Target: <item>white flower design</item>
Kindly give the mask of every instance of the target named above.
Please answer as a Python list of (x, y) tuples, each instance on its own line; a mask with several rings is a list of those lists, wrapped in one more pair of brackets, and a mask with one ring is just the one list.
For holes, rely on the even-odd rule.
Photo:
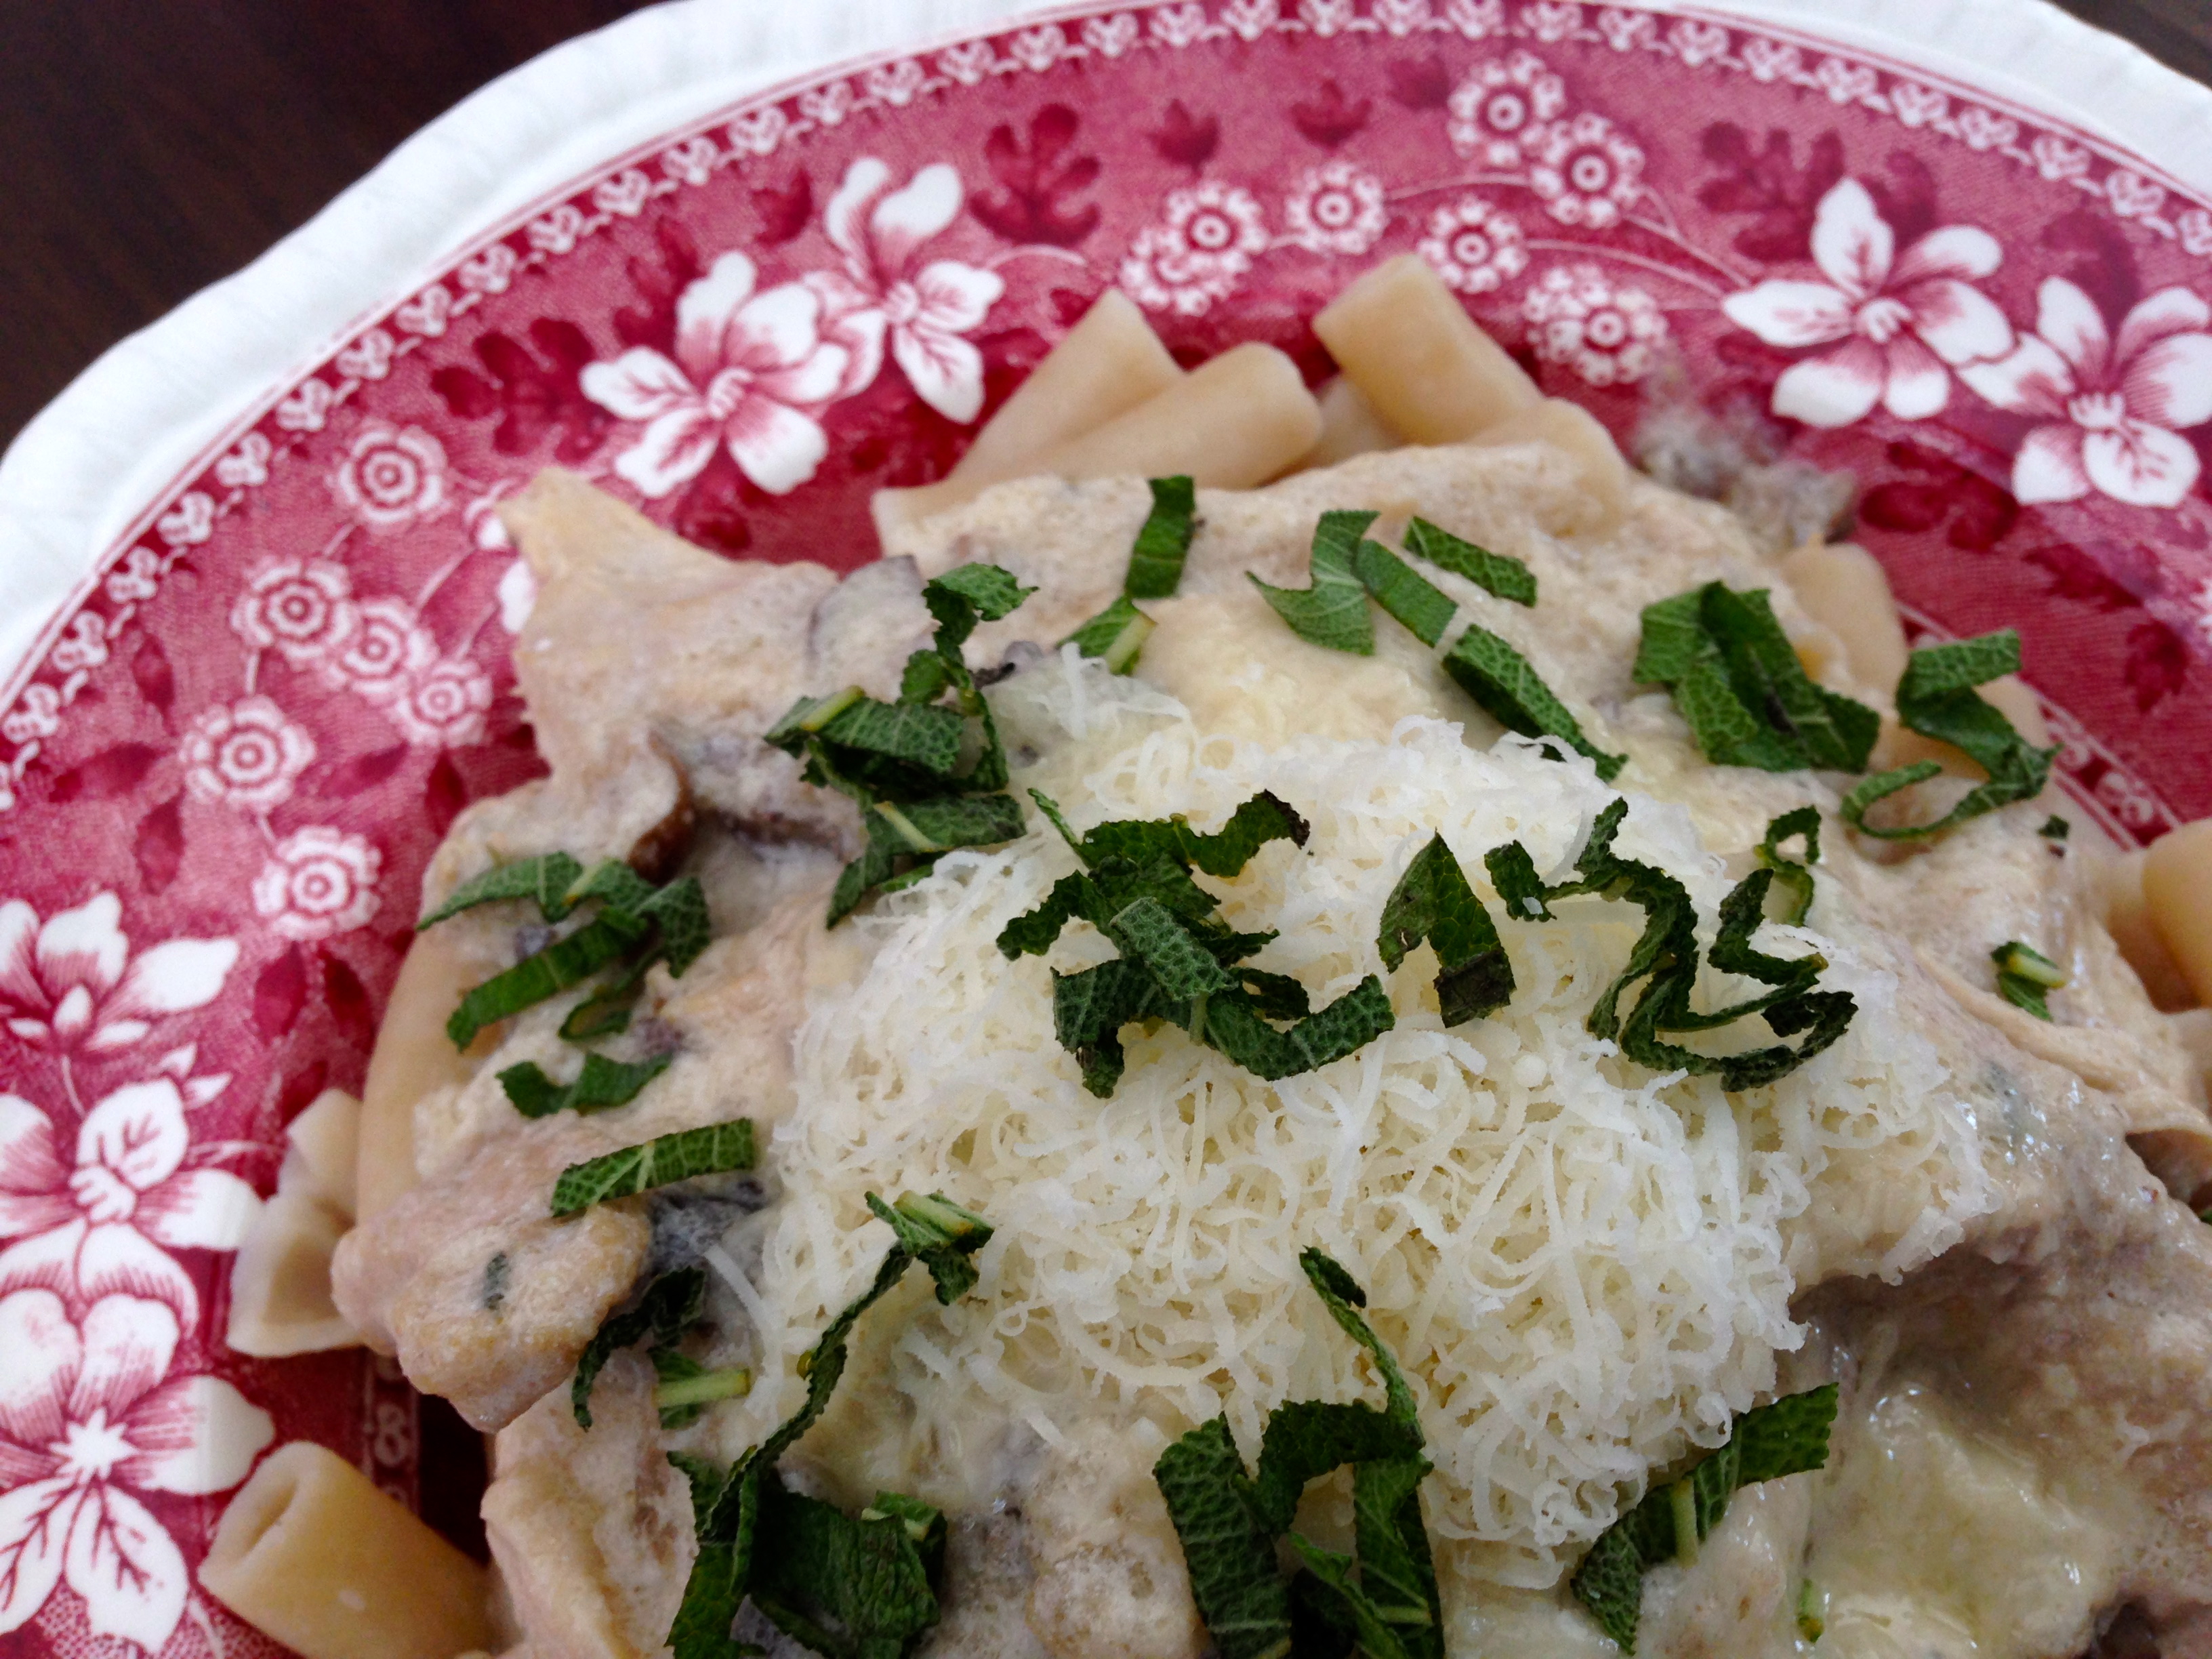
[(191, 1137), (185, 1096), (175, 1081), (167, 1077), (124, 1086), (97, 1103), (79, 1127), (72, 1164), (64, 1166), (47, 1115), (21, 1097), (0, 1094), (0, 1239), (15, 1240), (0, 1253), (0, 1295), (32, 1286), (52, 1291), (76, 1312), (105, 1295), (153, 1297), (170, 1305), (188, 1328), (198, 1319), (198, 1303), (192, 1280), (167, 1252), (173, 1248), (226, 1251), (239, 1249), (261, 1206), (251, 1185), (222, 1170), (184, 1167)]
[(526, 562), (519, 558), (513, 561), (500, 578), (495, 589), (501, 626), (508, 635), (520, 635), (534, 606), (538, 591), (535, 576)]
[(1826, 282), (1773, 278), (1727, 297), (1722, 307), (1730, 319), (1771, 345), (1830, 348), (1792, 365), (1778, 378), (1771, 402), (1774, 412), (1826, 428), (1850, 425), (1880, 404), (1899, 420), (1922, 420), (1943, 410), (1948, 400), (1950, 368), (2002, 357), (2014, 346), (2014, 331), (1995, 304), (1970, 283), (1995, 271), (2002, 256), (1996, 240), (1976, 226), (1952, 225), (1934, 229), (1899, 254), (1893, 234), (1863, 185), (1847, 178), (1831, 188), (1818, 204), (1811, 239), (1811, 256)]
[(250, 811), (267, 811), (290, 798), (296, 779), (314, 759), (318, 750), (311, 736), (267, 696), (252, 696), (227, 705), (218, 703), (201, 712), (186, 733), (179, 750), (187, 791), (196, 799)]
[(1614, 225), (1643, 194), (1641, 178), (1645, 159), (1643, 150), (1603, 116), (1586, 112), (1570, 119), (1553, 123), (1528, 138), (1530, 186), (1545, 203), (1550, 214), (1563, 223), (1601, 229)]
[(2013, 494), (2023, 502), (2073, 501), (2095, 490), (2131, 505), (2171, 508), (2182, 501), (2200, 476), (2199, 455), (2179, 432), (2212, 418), (2212, 307), (2186, 288), (2171, 287), (2149, 295), (2130, 310), (2112, 335), (2094, 303), (2075, 283), (2053, 276), (2039, 285), (2037, 327), (2001, 361), (1960, 367), (1958, 376), (1985, 400), (2000, 408), (2039, 418), (2014, 459)]
[(279, 936), (296, 940), (316, 940), (364, 925), (375, 913), (379, 904), (375, 886), (380, 872), (381, 854), (362, 836), (322, 825), (297, 830), (280, 842), (251, 886), (255, 908)]
[(745, 254), (726, 252), (678, 299), (675, 361), (647, 348), (633, 348), (612, 362), (587, 364), (579, 380), (586, 395), (623, 419), (647, 422), (640, 441), (617, 459), (614, 470), (650, 498), (662, 498), (702, 471), (719, 443), (754, 483), (773, 494), (785, 494), (810, 479), (827, 453), (827, 437), (809, 410), (838, 394), (852, 361), (848, 348), (822, 339), (822, 300), (812, 289), (794, 282), (756, 293), (756, 268)]
[(93, 1635), (125, 1639), (151, 1656), (164, 1648), (182, 1617), (190, 1587), (186, 1565), (173, 1539), (131, 1491), (204, 1498), (236, 1486), (275, 1435), (272, 1419), (226, 1381), (206, 1376), (167, 1378), (184, 1325), (166, 1304), (123, 1294), (101, 1297), (76, 1319), (52, 1291), (27, 1288), (0, 1297), (0, 1351), (9, 1354), (9, 1385), (0, 1395), (0, 1465), (15, 1483), (0, 1497), (0, 1635), (27, 1625), (63, 1582), (82, 1599)]
[(233, 630), (256, 649), (275, 648), (293, 665), (313, 665), (346, 642), (358, 625), (357, 610), (351, 598), (351, 574), (343, 564), (316, 558), (271, 557), (255, 566), (230, 613)]
[(1419, 251), (1449, 287), (1464, 294), (1490, 293), (1526, 269), (1528, 263), (1522, 231), (1516, 220), (1478, 197), (1470, 196), (1435, 210), (1429, 222), (1427, 236), (1419, 244)]
[(357, 625), (345, 643), (324, 658), (319, 666), (321, 678), (334, 689), (346, 690), (380, 707), (404, 697), (415, 678), (436, 662), (439, 649), (434, 637), (420, 625), (413, 608), (399, 598), (386, 596), (357, 603)]
[(234, 939), (173, 939), (132, 956), (119, 924), (121, 902), (109, 891), (40, 922), (32, 906), (18, 899), (0, 903), (0, 1009), (5, 1009), (9, 1030), (31, 1042), (102, 1053), (134, 1044), (149, 1035), (154, 1018), (204, 1006), (216, 998), (240, 952)]
[(1538, 58), (1523, 50), (1505, 59), (1486, 61), (1453, 90), (1448, 102), (1448, 136), (1460, 153), (1498, 169), (1517, 167), (1525, 142), (1540, 134), (1565, 108), (1565, 82)]
[(375, 421), (361, 428), (331, 477), (331, 490), (338, 501), (373, 530), (390, 530), (436, 514), (447, 502), (447, 459), (440, 441), (417, 427), (397, 428)]
[(1249, 191), (1210, 180), (1170, 192), (1161, 222), (1141, 230), (1120, 267), (1121, 284), (1148, 309), (1171, 309), (1182, 315), (1200, 315), (1235, 290), (1255, 256), (1267, 248), (1268, 235), (1260, 207)]
[(483, 733), (483, 715), (494, 698), (489, 678), (474, 663), (465, 659), (448, 659), (412, 677), (402, 695), (386, 707), (385, 713), (410, 744), (422, 748), (458, 747), (479, 741)]
[(1341, 160), (1307, 171), (1285, 202), (1285, 219), (1290, 240), (1316, 253), (1354, 256), (1366, 252), (1380, 239), (1389, 222), (1382, 185), (1371, 175)]
[(921, 399), (952, 421), (971, 422), (980, 411), (983, 393), (981, 355), (964, 337), (981, 324), (1006, 287), (997, 273), (951, 259), (921, 263), (920, 246), (953, 223), (964, 198), (957, 170), (941, 161), (920, 167), (904, 186), (894, 190), (890, 167), (875, 157), (854, 160), (824, 210), (825, 229), (844, 258), (844, 270), (811, 273), (804, 281), (825, 301), (825, 335), (848, 348), (853, 365), (841, 395), (848, 395), (873, 382), (885, 344)]
[(1600, 386), (1634, 382), (1651, 368), (1656, 349), (1668, 333), (1666, 319), (1652, 296), (1638, 288), (1613, 285), (1595, 264), (1547, 270), (1528, 292), (1522, 307), (1539, 358), (1571, 366), (1589, 384)]

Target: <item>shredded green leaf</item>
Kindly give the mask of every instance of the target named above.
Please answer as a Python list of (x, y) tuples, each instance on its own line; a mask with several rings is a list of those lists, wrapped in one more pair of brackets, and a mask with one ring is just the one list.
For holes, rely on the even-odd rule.
[(2006, 1000), (2046, 1022), (2052, 1020), (2047, 1001), (2048, 992), (2069, 984), (2069, 975), (2057, 964), (2021, 941), (2008, 941), (1992, 951), (1991, 958), (1997, 967), (1996, 982), (1998, 992)]
[(1698, 1544), (1719, 1524), (1735, 1489), (1823, 1467), (1827, 1457), (1829, 1433), (1838, 1406), (1838, 1387), (1832, 1383), (1775, 1401), (1738, 1416), (1728, 1443), (1700, 1461), (1672, 1484), (1655, 1484), (1638, 1505), (1601, 1534), (1571, 1580), (1571, 1589), (1625, 1652), (1633, 1654), (1640, 1611), (1642, 1578), (1645, 1570), (1671, 1559), (1694, 1560)]
[[(1820, 819), (1818, 808), (1808, 805), (1781, 815), (1771, 821), (1755, 855), (1762, 866), (1774, 873), (1776, 883), (1787, 888), (1793, 896), (1780, 919), (1791, 926), (1804, 924), (1814, 896), (1814, 883), (1810, 866), (1820, 860)], [(1802, 863), (1791, 860), (1781, 851), (1782, 842), (1802, 836), (1806, 852)]]
[(535, 1062), (525, 1061), (502, 1070), (496, 1075), (502, 1089), (520, 1115), (534, 1119), (569, 1109), (586, 1113), (617, 1107), (631, 1101), (649, 1081), (669, 1066), (672, 1057), (664, 1055), (637, 1062), (619, 1062), (596, 1053), (588, 1053), (577, 1078), (567, 1085), (557, 1084)]
[(422, 917), (416, 924), (417, 932), (475, 906), (496, 901), (523, 900), (534, 901), (547, 921), (559, 921), (569, 908), (565, 896), (584, 873), (582, 865), (566, 852), (556, 852), (495, 867), (460, 885), (441, 906)]
[(2063, 817), (2054, 814), (2047, 817), (2038, 831), (2039, 835), (2055, 842), (2065, 842), (2070, 836), (2070, 822)]
[[(1346, 1652), (1354, 1643), (1371, 1659), (1443, 1659), (1441, 1603), (1417, 1488), (1430, 1469), (1411, 1392), (1395, 1362), (1361, 1315), (1365, 1293), (1340, 1266), (1317, 1249), (1306, 1249), (1300, 1266), (1340, 1326), (1368, 1352), (1385, 1384), (1386, 1406), (1289, 1401), (1271, 1413), (1264, 1431), (1256, 1477), (1248, 1471), (1222, 1415), (1188, 1431), (1164, 1451), (1153, 1470), (1183, 1548), (1194, 1599), (1221, 1659), (1284, 1659), (1284, 1656)], [(1306, 1485), (1347, 1463), (1352, 1466), (1356, 1556), (1326, 1551), (1290, 1530)], [(1285, 1540), (1304, 1569), (1286, 1583), (1278, 1565), (1277, 1540)]]
[(1516, 987), (1511, 967), (1493, 923), (1440, 834), (1436, 835), (1415, 857), (1387, 899), (1382, 913), (1376, 946), (1387, 969), (1395, 973), (1413, 946), (1425, 939), (1435, 946), (1439, 964), (1435, 983), (1443, 1022), (1448, 1028), (1504, 1007)]
[(597, 1203), (638, 1194), (653, 1188), (702, 1176), (751, 1169), (757, 1158), (753, 1125), (746, 1118), (669, 1133), (566, 1168), (556, 1180), (550, 1210), (556, 1218), (575, 1213)]
[(1355, 554), (1367, 528), (1378, 515), (1370, 511), (1329, 511), (1321, 514), (1311, 542), (1310, 586), (1304, 589), (1279, 588), (1253, 575), (1249, 577), (1270, 605), (1299, 637), (1317, 647), (1358, 654), (1373, 654), (1373, 626), (1367, 609), (1366, 591), (1355, 570)]
[(1437, 646), (1457, 609), (1454, 602), (1387, 549), (1370, 540), (1361, 540), (1354, 553), (1354, 570), (1363, 586), (1382, 607), (1428, 647)]
[(571, 1388), (572, 1412), (579, 1425), (587, 1430), (593, 1425), (588, 1402), (598, 1375), (614, 1353), (650, 1336), (657, 1350), (670, 1349), (699, 1320), (704, 1310), (706, 1288), (705, 1269), (690, 1267), (656, 1277), (631, 1304), (607, 1317), (580, 1357)]
[[(890, 1206), (869, 1193), (870, 1207), (898, 1233), (868, 1290), (841, 1312), (799, 1365), (808, 1390), (801, 1408), (724, 1474), (702, 1459), (670, 1454), (690, 1481), (699, 1552), (668, 1639), (678, 1659), (734, 1659), (740, 1651), (731, 1628), (747, 1599), (791, 1638), (831, 1659), (899, 1659), (939, 1619), (934, 1583), (941, 1574), (945, 1528), (935, 1509), (906, 1495), (884, 1492), (857, 1516), (787, 1488), (776, 1463), (819, 1419), (846, 1368), (851, 1335), (860, 1316), (898, 1283), (918, 1259), (937, 1275), (939, 1297), (949, 1302), (974, 1281), (964, 1260), (989, 1240), (990, 1224), (940, 1195), (905, 1195)], [(956, 1259), (967, 1277), (946, 1271)]]
[(1446, 671), (1478, 704), (1509, 729), (1531, 738), (1556, 738), (1591, 760), (1601, 779), (1609, 781), (1625, 766), (1627, 757), (1604, 752), (1588, 739), (1574, 715), (1549, 689), (1526, 659), (1505, 640), (1476, 625), (1470, 625), (1442, 662)]
[(1537, 579), (1522, 561), (1506, 556), (1496, 554), (1451, 534), (1424, 519), (1416, 516), (1409, 521), (1404, 538), (1406, 549), (1426, 561), (1476, 583), (1498, 598), (1533, 608), (1537, 599)]
[[(1121, 948), (1121, 958), (1071, 975), (1054, 974), (1055, 1031), (1063, 1047), (1075, 1058), (1087, 1090), (1103, 1098), (1112, 1095), (1126, 1065), (1119, 1032), (1128, 1024), (1168, 1018), (1249, 1072), (1269, 1080), (1304, 1072), (1341, 1058), (1392, 1026), (1394, 1017), (1380, 981), (1371, 975), (1326, 1008), (1310, 1012), (1305, 990), (1289, 977), (1241, 965), (1274, 935), (1236, 933), (1218, 918), (1217, 901), (1193, 880), (1193, 868), (1223, 878), (1237, 875), (1262, 844), (1279, 838), (1303, 846), (1309, 829), (1295, 810), (1265, 791), (1243, 803), (1218, 833), (1200, 835), (1180, 815), (1165, 820), (1109, 822), (1079, 837), (1048, 797), (1032, 790), (1032, 797), (1087, 867), (1059, 881), (1042, 904), (1007, 923), (996, 943), (1007, 958), (1047, 952), (1069, 922), (1086, 920)], [(1286, 1030), (1268, 1023), (1276, 1018), (1295, 1021)]]
[(1132, 669), (1156, 624), (1125, 595), (1118, 596), (1109, 606), (1085, 623), (1062, 643), (1073, 643), (1082, 655), (1101, 659), (1111, 673), (1126, 674)]
[[(870, 896), (955, 847), (997, 845), (1022, 833), (1020, 805), (1004, 793), (1009, 768), (990, 708), (965, 665), (962, 648), (979, 622), (1005, 617), (1034, 591), (996, 565), (962, 565), (925, 585), (922, 598), (937, 624), (931, 647), (913, 653), (903, 669), (899, 702), (885, 705), (857, 690), (800, 699), (766, 732), (764, 740), (803, 762), (805, 781), (845, 793), (861, 808), (866, 839), (863, 852), (842, 872), (830, 903), (826, 924), (833, 927)], [(963, 772), (959, 761), (973, 746), (976, 756)]]
[(483, 1029), (579, 984), (645, 944), (652, 932), (648, 922), (610, 908), (585, 926), (545, 946), (501, 974), (468, 991), (447, 1022), (447, 1033), (457, 1048), (466, 1048)]
[(1880, 729), (1876, 711), (1812, 682), (1772, 613), (1765, 589), (1739, 592), (1716, 581), (1644, 608), (1642, 646), (1632, 673), (1636, 681), (1668, 686), (1702, 751), (1712, 763), (1784, 771), (1812, 768), (1862, 771)]
[(1148, 479), (1153, 504), (1133, 545), (1122, 592), (1131, 599), (1164, 599), (1176, 594), (1196, 525), (1194, 480), (1187, 475)]
[[(1760, 1087), (1787, 1075), (1838, 1039), (1857, 1009), (1850, 993), (1814, 989), (1826, 963), (1817, 953), (1785, 960), (1759, 952), (1750, 945), (1776, 872), (1765, 867), (1753, 872), (1724, 896), (1710, 961), (1716, 969), (1758, 980), (1773, 988), (1766, 994), (1701, 1015), (1689, 1006), (1700, 966), (1694, 905), (1682, 883), (1656, 866), (1620, 858), (1612, 848), (1628, 804), (1619, 798), (1601, 812), (1576, 866), (1577, 878), (1547, 886), (1521, 843), (1509, 842), (1486, 855), (1486, 865), (1510, 916), (1532, 921), (1551, 920), (1550, 903), (1560, 898), (1589, 894), (1635, 903), (1646, 912), (1646, 926), (1620, 975), (1599, 995), (1585, 1024), (1593, 1035), (1617, 1042), (1624, 1056), (1655, 1070), (1717, 1074), (1726, 1090)], [(1755, 1013), (1779, 1036), (1805, 1036), (1795, 1048), (1780, 1044), (1719, 1058), (1664, 1040), (1661, 1033), (1711, 1030)], [(1625, 1018), (1619, 1005), (1641, 982), (1634, 1004)]]
[(1913, 732), (1951, 744), (1964, 751), (1988, 774), (1987, 781), (1972, 788), (1942, 817), (1924, 824), (1877, 826), (1866, 822), (1869, 808), (1897, 792), (1939, 775), (1938, 763), (1925, 760), (1868, 777), (1846, 795), (1839, 808), (1845, 821), (1864, 834), (1881, 839), (1921, 839), (2042, 792), (2057, 748), (2038, 749), (2021, 736), (2005, 716), (1972, 689), (2020, 669), (2020, 642), (2016, 630), (2004, 629), (1969, 640), (1914, 651), (1898, 687), (1896, 702), (1900, 722)]
[(657, 1346), (649, 1352), (658, 1380), (653, 1396), (661, 1428), (672, 1431), (685, 1427), (702, 1416), (709, 1405), (749, 1394), (751, 1383), (750, 1370), (743, 1367), (709, 1369), (671, 1346)]

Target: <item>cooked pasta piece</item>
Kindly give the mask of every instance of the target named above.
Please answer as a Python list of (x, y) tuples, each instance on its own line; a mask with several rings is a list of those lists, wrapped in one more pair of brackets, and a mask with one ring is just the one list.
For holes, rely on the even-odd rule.
[[(416, 1184), (413, 1116), (416, 1103), (437, 1089), (464, 1085), (476, 1068), (468, 1054), (457, 1051), (445, 1032), (445, 1022), (468, 988), (489, 975), (462, 950), (459, 929), (434, 929), (416, 938), (398, 971), (367, 1069), (358, 1121), (356, 1210), (361, 1220), (372, 1218)], [(496, 1040), (496, 1033), (488, 1032), (477, 1040), (485, 1053)]]
[(1887, 577), (1879, 562), (1863, 550), (1850, 544), (1827, 545), (1814, 540), (1784, 556), (1780, 567), (1806, 614), (1835, 635), (1851, 678), (1863, 689), (1887, 696), (1893, 693), (1907, 665), (1909, 648)]
[(1041, 471), (1040, 458), (1174, 386), (1183, 374), (1152, 330), (1139, 308), (1117, 289), (1107, 289), (985, 425), (945, 478), (933, 484), (878, 491), (872, 507), (880, 529), (911, 521), (967, 501), (990, 483)]
[(278, 1179), (279, 1191), (295, 1190), (312, 1194), (351, 1223), (357, 1206), (357, 1162), (361, 1101), (341, 1089), (325, 1090), (286, 1128), (288, 1148)]
[(2138, 848), (2106, 859), (2099, 872), (2098, 893), (2102, 901), (2105, 926), (2156, 1006), (2170, 1012), (2194, 1007), (2199, 1000), (2167, 944), (2161, 927), (2151, 913), (2145, 890), (2146, 849)]
[(1201, 488), (1245, 488), (1273, 477), (1310, 449), (1322, 431), (1321, 412), (1291, 358), (1273, 347), (1248, 342), (1211, 359), (1165, 391), (1038, 459), (1036, 471), (1072, 479), (1188, 473)]
[(1381, 417), (1367, 398), (1348, 377), (1340, 376), (1324, 385), (1317, 398), (1322, 422), (1320, 438), (1291, 471), (1299, 471), (1331, 466), (1358, 455), (1402, 447), (1406, 439)]
[(1464, 441), (1540, 401), (1537, 387), (1500, 346), (1473, 322), (1456, 297), (1419, 255), (1406, 254), (1388, 261), (1359, 276), (1315, 318), (1313, 330), (1384, 421), (1414, 443), (1436, 444)]
[(1625, 509), (1630, 479), (1626, 463), (1604, 427), (1585, 410), (1564, 399), (1544, 398), (1515, 411), (1468, 440), (1479, 447), (1496, 447), (1534, 441), (1548, 444), (1569, 455), (1580, 471), (1583, 489), (1567, 511), (1545, 526), (1554, 534), (1602, 534), (1617, 526)]
[(361, 1345), (362, 1338), (334, 1305), (331, 1289), (331, 1260), (347, 1226), (348, 1219), (312, 1192), (283, 1190), (283, 1187), (264, 1205), (233, 1262), (226, 1342), (236, 1352), (264, 1358)]
[(2172, 830), (2148, 850), (2142, 865), (2142, 888), (2151, 923), (2198, 1003), (2212, 1001), (2212, 819), (2202, 819)]
[(225, 1509), (198, 1575), (204, 1588), (243, 1620), (308, 1659), (439, 1659), (493, 1645), (495, 1638), (487, 1609), (487, 1573), (336, 1454), (312, 1442), (292, 1442), (268, 1456)]

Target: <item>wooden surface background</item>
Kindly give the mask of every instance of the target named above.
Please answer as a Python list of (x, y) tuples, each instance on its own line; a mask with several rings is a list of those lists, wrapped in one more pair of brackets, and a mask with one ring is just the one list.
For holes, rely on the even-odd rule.
[[(483, 82), (556, 43), (636, 9), (640, 0), (0, 0), (0, 446), (105, 348), (252, 258), (307, 217), (414, 131)], [(2212, 82), (2212, 0), (2061, 0), (2071, 12), (2129, 38), (2182, 71)], [(1977, 0), (1995, 9), (2021, 0)]]

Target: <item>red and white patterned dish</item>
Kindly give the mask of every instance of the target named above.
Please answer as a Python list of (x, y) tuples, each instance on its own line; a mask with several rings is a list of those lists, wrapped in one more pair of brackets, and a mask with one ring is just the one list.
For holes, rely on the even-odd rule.
[(326, 1085), (356, 1087), (429, 852), (460, 806), (537, 769), (505, 659), (531, 592), (492, 509), (545, 464), (580, 469), (695, 540), (736, 556), (854, 564), (874, 556), (869, 491), (930, 479), (1104, 285), (1118, 283), (1187, 359), (1261, 338), (1327, 372), (1307, 320), (1355, 271), (1416, 250), (1540, 375), (1626, 435), (1662, 374), (1717, 410), (1748, 404), (1781, 420), (1793, 453), (1861, 477), (1860, 538), (1885, 562), (1917, 629), (1950, 635), (2020, 625), (2029, 679), (2051, 702), (2064, 784), (2108, 829), (2136, 840), (2212, 810), (2212, 205), (2140, 158), (2054, 120), (1859, 49), (1706, 15), (1544, 0), (1178, 0), (1073, 13), (814, 79), (659, 137), (489, 235), (268, 398), (251, 428), (163, 492), (15, 674), (0, 714), (0, 1636), (22, 1654), (275, 1652), (192, 1586), (216, 1514), (266, 1445), (320, 1439), (412, 1503), (426, 1480), (404, 1383), (356, 1353), (254, 1362), (222, 1346), (228, 1255), (274, 1178), (283, 1123)]

